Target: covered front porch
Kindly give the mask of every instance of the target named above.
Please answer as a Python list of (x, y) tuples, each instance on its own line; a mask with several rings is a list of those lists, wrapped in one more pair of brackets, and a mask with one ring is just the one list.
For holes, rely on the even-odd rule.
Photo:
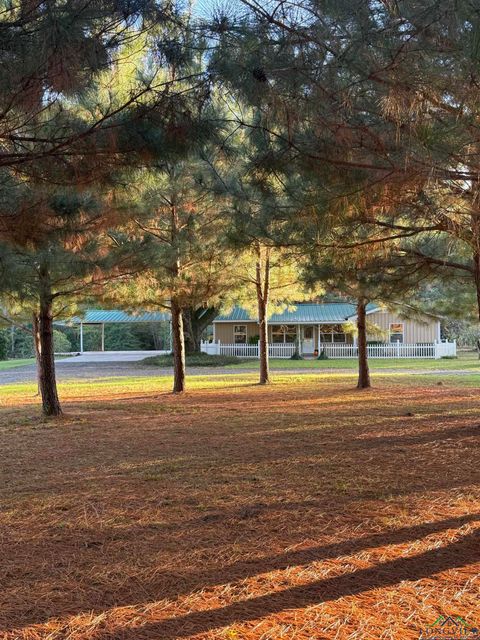
[(327, 345), (351, 345), (355, 344), (355, 338), (352, 333), (348, 333), (342, 325), (329, 323), (307, 324), (300, 323), (296, 324), (273, 324), (268, 327), (270, 345), (293, 345), (295, 351), (296, 346), (298, 351), (302, 356), (314, 356), (319, 354)]
[[(349, 333), (343, 325), (336, 323), (277, 323), (273, 322), (268, 324), (268, 340), (272, 357), (289, 357), (296, 352), (306, 357), (318, 355), (328, 345), (355, 345), (355, 339), (352, 332)], [(259, 338), (259, 328), (257, 323), (249, 323), (227, 324), (220, 332), (214, 324), (214, 342), (232, 346), (231, 351), (241, 353), (255, 353)]]
[[(268, 328), (269, 355), (273, 358), (288, 358), (297, 353), (305, 357), (316, 357), (330, 346), (355, 346), (356, 340), (352, 333), (347, 332), (341, 324), (327, 323), (291, 323), (287, 324), (271, 323)], [(258, 325), (248, 324), (235, 324), (232, 328), (233, 341), (223, 342), (215, 334), (213, 343), (202, 343), (202, 350), (208, 353), (219, 353), (244, 357), (258, 357)], [(215, 345), (219, 345), (218, 350)]]

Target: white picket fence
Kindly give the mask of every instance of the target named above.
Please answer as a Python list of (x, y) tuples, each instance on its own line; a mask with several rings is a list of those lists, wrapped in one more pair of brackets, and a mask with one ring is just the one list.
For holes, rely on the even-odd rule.
[[(440, 343), (421, 343), (411, 344), (393, 343), (373, 345), (368, 345), (367, 349), (369, 358), (389, 359), (394, 358), (402, 359), (406, 358), (411, 359), (438, 359), (445, 356), (456, 356), (456, 342)], [(353, 345), (345, 344), (323, 344), (321, 347), (329, 358), (358, 358), (358, 347)]]
[[(243, 358), (259, 358), (259, 348), (257, 344), (225, 344), (218, 342), (215, 343), (201, 342), (201, 351), (215, 355), (222, 355), (235, 356)], [(290, 358), (295, 352), (295, 344), (269, 344), (269, 358)]]
[[(444, 357), (456, 357), (456, 341), (451, 342), (444, 342), (409, 344), (392, 343), (373, 345), (368, 345), (367, 349), (369, 358), (379, 358), (386, 359), (390, 358), (437, 359)], [(206, 342), (201, 342), (201, 350), (206, 353), (218, 355), (227, 355), (245, 358), (259, 358), (259, 345), (245, 344), (224, 344), (219, 341), (210, 343)], [(329, 358), (345, 359), (358, 357), (358, 346), (351, 344), (329, 344), (320, 344), (320, 352), (324, 351)], [(274, 358), (290, 358), (295, 352), (295, 344), (269, 344), (269, 357)]]

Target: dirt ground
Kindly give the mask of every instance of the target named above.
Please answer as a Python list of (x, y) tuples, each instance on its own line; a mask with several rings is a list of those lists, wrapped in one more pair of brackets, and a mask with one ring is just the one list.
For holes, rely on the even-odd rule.
[(470, 625), (480, 627), (480, 414), (480, 390), (422, 383), (410, 387), (382, 382), (375, 390), (360, 392), (352, 389), (352, 381), (297, 381), (264, 388), (249, 384), (192, 390), (183, 397), (151, 392), (88, 397), (79, 390), (63, 403), (67, 414), (59, 421), (43, 421), (31, 401), (6, 403), (0, 412), (0, 490), (1, 512), (0, 637), (9, 640), (205, 639), (248, 640), (415, 639), (441, 615), (461, 616)]

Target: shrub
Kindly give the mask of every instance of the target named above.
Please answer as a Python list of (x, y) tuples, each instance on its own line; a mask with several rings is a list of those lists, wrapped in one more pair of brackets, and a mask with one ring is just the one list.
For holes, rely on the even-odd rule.
[[(186, 354), (186, 365), (191, 366), (208, 367), (225, 366), (237, 364), (244, 362), (246, 360), (234, 356), (218, 355), (214, 355), (203, 353), (198, 353), (194, 354)], [(173, 355), (171, 354), (165, 355), (148, 357), (142, 360), (140, 364), (164, 367), (173, 367)]]
[(61, 331), (55, 329), (53, 332), (54, 338), (54, 351), (57, 353), (68, 353), (72, 351), (72, 347), (71, 343), (66, 334)]
[(289, 358), (292, 360), (302, 360), (304, 359), (302, 355), (297, 351), (295, 351), (293, 355)]
[(9, 342), (10, 342), (7, 330), (3, 329), (0, 332), (0, 360), (8, 360)]
[[(14, 337), (14, 343), (13, 358), (31, 358), (35, 356), (34, 341), (31, 333), (16, 329)], [(53, 333), (54, 343), (54, 351), (57, 353), (67, 353), (72, 351), (72, 346), (70, 341), (63, 331), (54, 329)]]
[(317, 359), (318, 360), (328, 360), (329, 358), (325, 351), (326, 350), (322, 350), (320, 354)]
[(14, 339), (13, 358), (30, 358), (34, 356), (34, 346), (33, 337), (31, 333), (16, 328), (14, 334)]
[(152, 348), (153, 345), (146, 346), (138, 334), (137, 327), (133, 327), (129, 325), (115, 324), (105, 326), (105, 350), (110, 351), (118, 351), (141, 350), (147, 348)]

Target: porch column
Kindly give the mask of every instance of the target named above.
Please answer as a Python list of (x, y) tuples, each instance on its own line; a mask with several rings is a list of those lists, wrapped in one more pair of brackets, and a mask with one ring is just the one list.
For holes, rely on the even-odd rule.
[(105, 325), (103, 322), (101, 325), (101, 351), (104, 352), (105, 350)]
[(317, 342), (317, 348), (319, 356), (321, 352), (321, 335), (320, 337), (321, 329), (320, 330), (321, 325), (319, 323), (317, 326), (318, 335)]
[(80, 322), (80, 353), (83, 353), (83, 322)]

